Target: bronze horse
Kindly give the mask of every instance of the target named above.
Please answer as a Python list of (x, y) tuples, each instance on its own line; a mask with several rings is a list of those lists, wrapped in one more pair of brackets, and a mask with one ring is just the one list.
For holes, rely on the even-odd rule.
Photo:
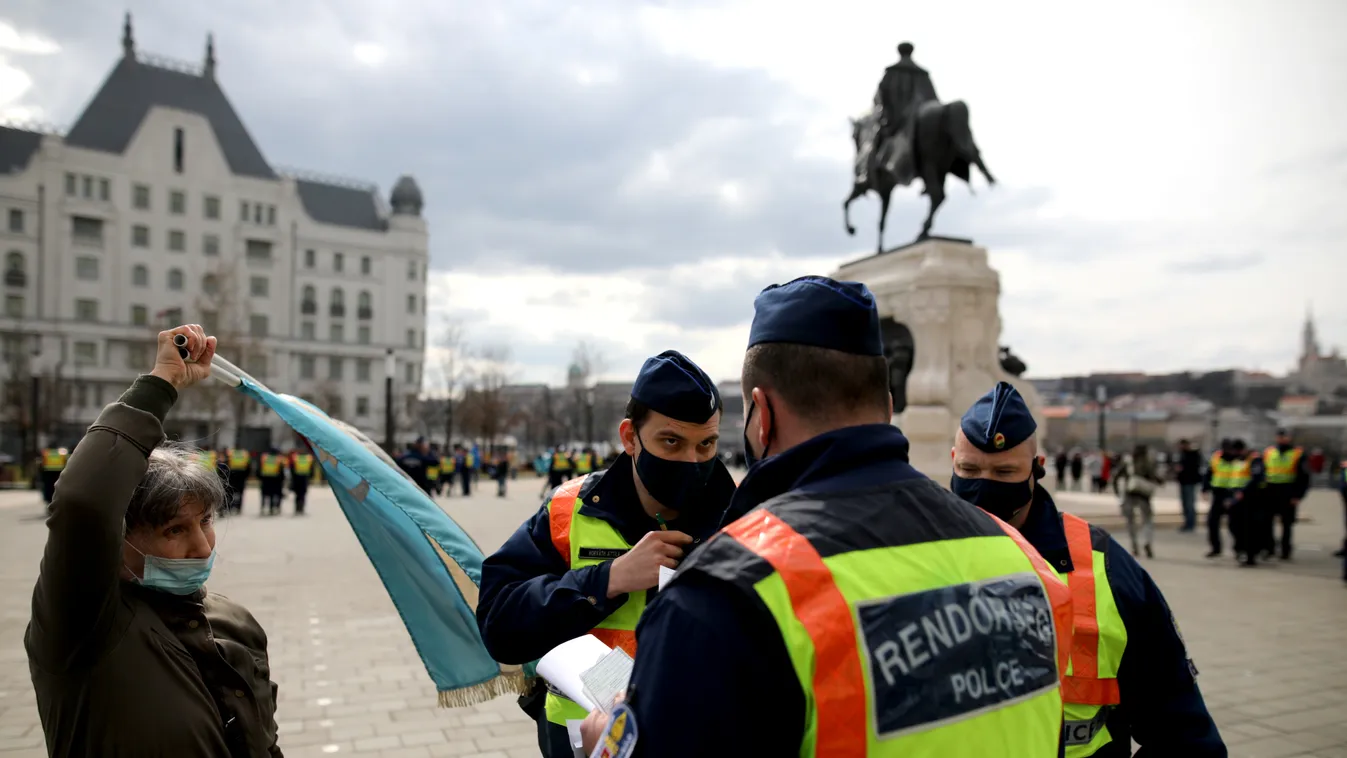
[[(923, 194), (929, 197), (929, 210), (917, 240), (928, 238), (936, 212), (945, 199), (945, 177), (951, 174), (969, 183), (971, 166), (976, 166), (991, 186), (995, 180), (982, 161), (970, 129), (968, 108), (961, 100), (944, 104), (928, 103), (919, 108), (916, 118), (914, 146), (911, 157), (914, 162), (916, 175), (922, 179), (924, 186)], [(881, 198), (877, 252), (883, 252), (883, 237), (891, 193), (898, 182), (896, 175), (878, 161), (880, 126), (880, 114), (877, 107), (872, 113), (858, 120), (852, 119), (853, 142), (856, 148), (855, 180), (850, 195), (844, 203), (844, 221), (848, 235), (856, 233), (848, 217), (851, 202), (872, 190)]]

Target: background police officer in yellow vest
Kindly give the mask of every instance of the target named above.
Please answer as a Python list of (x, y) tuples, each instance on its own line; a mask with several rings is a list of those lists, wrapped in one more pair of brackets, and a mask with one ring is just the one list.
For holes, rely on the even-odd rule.
[(315, 458), (306, 442), (301, 442), (301, 446), (291, 452), (289, 463), (290, 475), (290, 487), (295, 496), (295, 515), (300, 516), (304, 514), (308, 488), (312, 477), (315, 464)]
[[(652, 756), (993, 756), (1035, 758), (1059, 754), (1062, 720), (1058, 667), (1065, 668), (1071, 630), (1070, 599), (1066, 586), (1014, 530), (958, 498), (908, 465), (906, 438), (891, 423), (892, 402), (874, 298), (863, 284), (808, 277), (764, 290), (757, 299), (742, 376), (747, 456), (753, 463), (732, 500), (731, 512), (754, 507), (690, 556), (648, 610), (638, 629), (638, 654), (625, 705), (612, 717), (613, 731), (636, 732), (635, 754)], [(584, 725), (589, 742), (603, 717), (595, 714)]]
[(1303, 449), (1294, 445), (1286, 429), (1278, 429), (1275, 444), (1266, 449), (1262, 456), (1265, 487), (1262, 493), (1263, 503), (1268, 512), (1263, 520), (1265, 548), (1264, 556), (1270, 558), (1277, 546), (1274, 540), (1274, 520), (1281, 523), (1280, 558), (1289, 561), (1293, 552), (1292, 533), (1299, 504), (1308, 490), (1310, 482), (1310, 473)]
[(63, 447), (57, 448), (47, 448), (42, 451), (41, 460), (41, 474), (42, 490), (44, 503), (49, 506), (53, 498), (55, 485), (69, 458), (69, 451)]
[[(683, 354), (670, 350), (646, 361), (633, 386), (625, 418), (617, 428), (625, 451), (610, 469), (564, 483), (537, 514), (519, 528), (498, 552), (484, 560), (477, 613), (483, 640), (496, 661), (524, 665), (563, 642), (591, 633), (610, 645), (635, 653), (635, 627), (650, 597), (655, 596), (660, 566), (675, 567), (689, 549), (718, 530), (734, 489), (733, 478), (716, 456), (722, 407), (720, 395), (710, 377)], [(541, 692), (520, 702), (539, 722), (539, 741), (545, 757), (573, 756), (565, 722), (582, 720), (586, 713), (580, 706), (552, 692), (539, 704)]]
[(231, 448), (227, 450), (228, 480), (230, 499), (229, 511), (236, 514), (241, 514), (243, 507), (243, 497), (246, 490), (247, 482), (252, 466), (252, 454), (245, 448)]
[(1014, 526), (1067, 582), (1073, 595), (1074, 635), (1070, 670), (1064, 680), (1066, 758), (1131, 756), (1133, 739), (1149, 754), (1202, 758), (1227, 755), (1225, 747), (1203, 701), (1184, 644), (1160, 590), (1134, 558), (1104, 530), (1068, 513), (1059, 513), (1049, 493), (1038, 484), (1046, 476), (1035, 436), (1036, 424), (1017, 389), (1002, 381), (973, 405), (962, 418), (952, 452), (952, 492)]
[[(1221, 521), (1224, 516), (1233, 515), (1232, 510), (1235, 501), (1242, 499), (1251, 479), (1251, 464), (1246, 453), (1243, 441), (1228, 439), (1221, 440), (1221, 449), (1212, 454), (1208, 462), (1207, 471), (1203, 484), (1203, 493), (1210, 493), (1211, 504), (1208, 512), (1207, 521), (1210, 550), (1205, 557), (1212, 558), (1220, 556), (1222, 552)], [(1232, 536), (1236, 533), (1232, 523)]]
[(276, 448), (272, 447), (265, 453), (261, 455), (258, 468), (262, 504), (260, 515), (276, 515), (280, 513), (284, 490), (284, 483), (286, 458), (282, 456)]

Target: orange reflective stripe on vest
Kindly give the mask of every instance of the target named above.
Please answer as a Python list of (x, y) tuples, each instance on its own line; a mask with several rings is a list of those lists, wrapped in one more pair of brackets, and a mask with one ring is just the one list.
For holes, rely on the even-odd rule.
[(1063, 525), (1073, 568), (1067, 579), (1072, 598), (1074, 622), (1071, 658), (1072, 674), (1063, 678), (1062, 696), (1066, 702), (1088, 705), (1114, 705), (1120, 703), (1120, 692), (1117, 679), (1099, 679), (1098, 658), (1100, 634), (1097, 610), (1092, 541), (1088, 522), (1068, 513), (1063, 513)]
[(634, 631), (603, 628), (595, 628), (588, 632), (612, 648), (621, 648), (634, 658), (636, 654), (636, 635)]
[(567, 482), (558, 488), (551, 499), (549, 507), (549, 523), (552, 542), (559, 555), (569, 564), (571, 560), (570, 539), (570, 529), (576, 501), (579, 491), (585, 480), (584, 478), (578, 478)]
[(834, 581), (830, 570), (812, 544), (778, 517), (766, 510), (761, 510), (749, 517), (741, 518), (724, 530), (745, 547), (769, 563), (781, 577), (796, 615), (813, 643), (816, 663), (813, 678), (817, 715), (816, 755), (837, 758), (866, 756), (869, 727), (865, 680), (859, 654), (852, 610)]
[(1030, 561), (1046, 592), (1053, 610), (1053, 618), (1057, 639), (1058, 666), (1059, 676), (1065, 685), (1067, 669), (1073, 645), (1073, 632), (1072, 591), (1058, 576), (1032, 545), (1016, 529), (992, 514), (986, 514), (1015, 542)]

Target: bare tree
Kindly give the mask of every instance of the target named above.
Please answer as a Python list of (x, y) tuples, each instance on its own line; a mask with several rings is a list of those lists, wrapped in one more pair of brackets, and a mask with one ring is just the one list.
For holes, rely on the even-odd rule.
[(452, 445), (455, 427), (455, 406), (456, 400), (470, 379), (470, 369), (466, 354), (467, 344), (464, 338), (464, 326), (460, 320), (446, 316), (442, 323), (442, 331), (437, 341), (440, 353), (439, 358), (439, 383), (444, 393), (444, 430), (446, 447)]
[(498, 438), (516, 420), (504, 394), (504, 389), (510, 382), (514, 373), (509, 346), (493, 345), (484, 348), (475, 354), (473, 377), (465, 388), (462, 405), (462, 417), (463, 425), (485, 441), (490, 450), (494, 453)]
[(593, 388), (598, 376), (606, 370), (606, 361), (601, 351), (593, 345), (582, 340), (577, 345), (572, 354), (572, 362), (567, 379), (567, 387), (571, 395), (571, 414), (573, 437), (583, 431), (587, 443), (592, 444), (594, 436), (593, 401)]
[[(217, 336), (217, 353), (262, 380), (266, 373), (266, 357), (256, 336), (251, 333), (251, 308), (244, 287), (244, 275), (239, 261), (219, 262), (203, 275), (196, 306), (201, 322), (207, 333)], [(234, 444), (239, 446), (249, 404), (247, 398), (241, 393), (218, 382), (202, 382), (191, 389), (191, 410), (203, 416), (212, 434), (224, 423), (226, 411), (231, 411), (235, 429)]]

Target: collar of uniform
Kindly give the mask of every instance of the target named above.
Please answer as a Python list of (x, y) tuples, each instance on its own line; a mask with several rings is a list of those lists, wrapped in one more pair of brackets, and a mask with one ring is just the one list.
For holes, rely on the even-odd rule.
[[(578, 513), (606, 521), (614, 527), (633, 546), (644, 534), (660, 528), (658, 522), (647, 515), (640, 503), (634, 482), (632, 458), (624, 452), (617, 457), (608, 469), (590, 474), (578, 496), (582, 502)], [(671, 528), (684, 532), (699, 540), (708, 538), (718, 530), (730, 504), (735, 487), (733, 478), (723, 464), (718, 462), (706, 486), (710, 506), (694, 516), (683, 516), (668, 523)]]
[(842, 491), (921, 477), (908, 463), (908, 441), (898, 428), (888, 424), (869, 424), (838, 429), (817, 436), (786, 451), (771, 456), (754, 466), (740, 484), (730, 508), (731, 513), (743, 514), (765, 501), (789, 491), (800, 490), (817, 493)]
[(1027, 519), (1019, 531), (1022, 535), (1054, 569), (1060, 572), (1073, 571), (1074, 565), (1071, 560), (1061, 516), (1050, 494), (1042, 487), (1036, 484), (1034, 496)]

